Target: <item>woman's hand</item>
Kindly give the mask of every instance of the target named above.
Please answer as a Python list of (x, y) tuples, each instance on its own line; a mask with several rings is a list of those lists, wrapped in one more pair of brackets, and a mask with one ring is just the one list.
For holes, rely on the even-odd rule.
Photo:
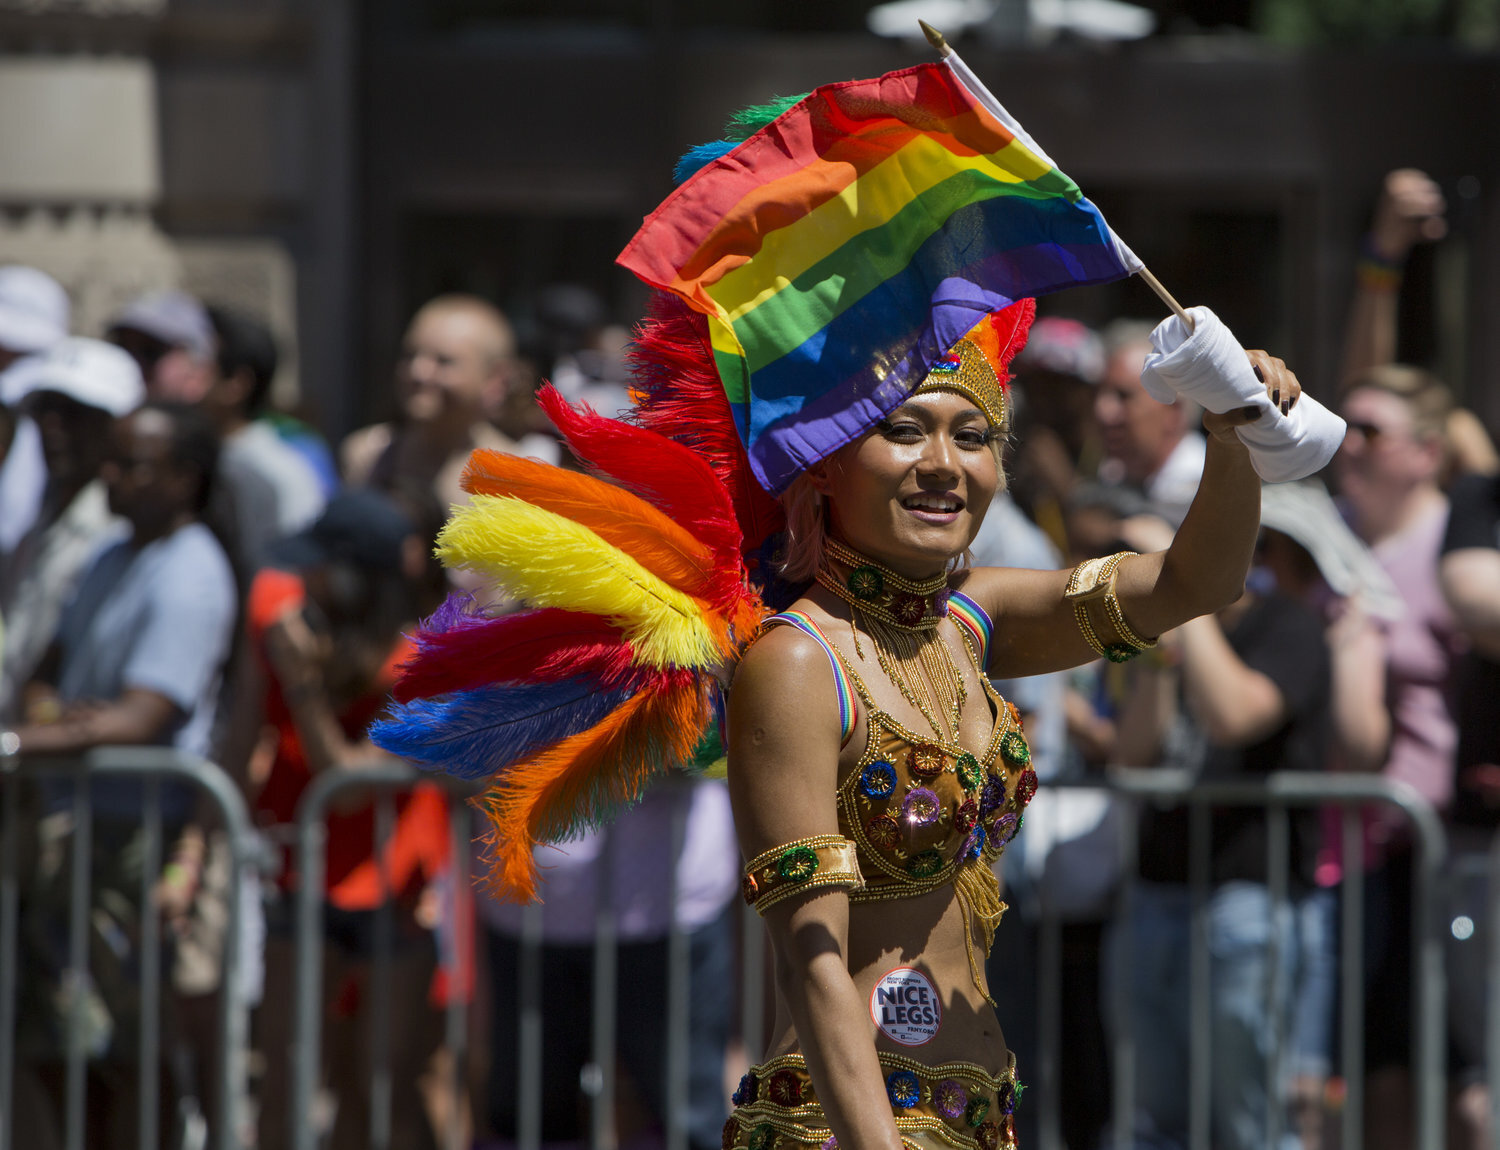
[[(1282, 360), (1262, 350), (1252, 350), (1246, 352), (1256, 376), (1263, 383), (1270, 403), (1285, 415), (1289, 413), (1301, 397), (1301, 386), (1295, 375)], [(1258, 421), (1265, 409), (1258, 405), (1248, 405), (1221, 415), (1206, 411), (1203, 418), (1204, 430), (1213, 438), (1226, 443), (1239, 444), (1233, 429)]]

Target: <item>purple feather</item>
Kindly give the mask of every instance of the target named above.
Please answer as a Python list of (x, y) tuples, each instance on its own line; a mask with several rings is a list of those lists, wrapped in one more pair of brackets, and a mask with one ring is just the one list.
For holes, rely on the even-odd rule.
[(445, 600), (432, 615), (421, 623), (420, 632), (443, 633), (462, 627), (480, 625), (490, 621), (491, 617), (486, 614), (471, 592), (455, 590), (449, 593)]
[(392, 706), (387, 717), (372, 724), (369, 735), (376, 745), (423, 768), (469, 779), (487, 778), (558, 741), (590, 728), (630, 697), (632, 690), (603, 690), (595, 679), (572, 679), (557, 682), (492, 685)]

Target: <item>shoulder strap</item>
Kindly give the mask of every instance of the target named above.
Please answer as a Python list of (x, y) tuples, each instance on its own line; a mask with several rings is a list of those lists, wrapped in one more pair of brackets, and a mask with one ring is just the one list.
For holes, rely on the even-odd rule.
[(964, 628), (972, 640), (979, 659), (979, 671), (987, 673), (993, 624), (986, 612), (972, 599), (960, 592), (952, 592), (948, 602), (948, 613), (960, 627)]
[(762, 624), (763, 628), (782, 624), (794, 627), (810, 637), (822, 647), (829, 660), (834, 675), (839, 707), (841, 730), (841, 748), (848, 743), (853, 734), (857, 717), (857, 699), (841, 661), (831, 644), (810, 617), (800, 611), (789, 610), (767, 618)]

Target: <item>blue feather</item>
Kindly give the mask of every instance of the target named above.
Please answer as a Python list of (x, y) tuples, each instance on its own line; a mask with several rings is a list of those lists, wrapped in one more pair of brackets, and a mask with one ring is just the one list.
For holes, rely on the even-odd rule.
[(719, 140), (709, 142), (692, 147), (678, 160), (674, 168), (673, 179), (676, 184), (684, 183), (706, 165), (733, 150), (737, 145), (735, 141)]
[(764, 128), (806, 97), (809, 93), (797, 95), (774, 97), (765, 103), (741, 109), (729, 118), (725, 131), (727, 139), (710, 142), (693, 147), (678, 160), (673, 172), (674, 182), (680, 185), (709, 163), (733, 150), (740, 143)]
[(558, 682), (494, 684), (430, 699), (421, 699), (391, 706), (388, 717), (374, 722), (369, 736), (376, 745), (427, 770), (436, 770), (467, 779), (487, 778), (565, 737), (587, 730), (631, 696), (632, 689), (603, 690), (595, 679), (575, 678)]

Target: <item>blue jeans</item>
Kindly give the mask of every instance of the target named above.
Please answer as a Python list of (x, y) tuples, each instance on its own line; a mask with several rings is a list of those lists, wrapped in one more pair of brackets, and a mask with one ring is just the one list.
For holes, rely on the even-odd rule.
[[(1210, 1107), (1212, 1143), (1219, 1150), (1264, 1150), (1268, 1115), (1267, 1076), (1274, 1039), (1274, 1019), (1280, 1013), (1282, 1033), (1289, 1041), (1294, 1030), (1289, 1003), (1297, 957), (1297, 937), (1291, 905), (1282, 916), (1280, 1001), (1274, 1003), (1269, 957), (1273, 912), (1266, 886), (1248, 882), (1228, 882), (1211, 890), (1208, 903)], [(1134, 1146), (1154, 1150), (1176, 1150), (1187, 1145), (1189, 1115), (1191, 914), (1188, 887), (1141, 881), (1136, 886), (1132, 920), (1111, 929), (1107, 942), (1106, 982), (1123, 971), (1128, 1006), (1125, 1018), (1109, 1018), (1112, 1035), (1124, 1024), (1134, 1036), (1136, 1048)], [(1288, 1134), (1282, 1144), (1297, 1145)]]
[(1292, 1073), (1320, 1078), (1327, 1077), (1331, 1073), (1338, 978), (1338, 902), (1334, 889), (1318, 888), (1292, 901), (1297, 927), (1296, 947), (1296, 971), (1293, 985), (1292, 1026), (1289, 1035), (1289, 1067)]

